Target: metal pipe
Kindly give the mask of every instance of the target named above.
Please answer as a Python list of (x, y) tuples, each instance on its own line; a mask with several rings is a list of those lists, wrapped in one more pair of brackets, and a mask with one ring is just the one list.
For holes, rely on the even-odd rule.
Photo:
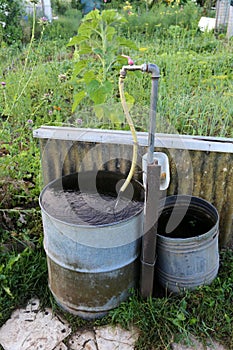
[(157, 161), (154, 161), (154, 143), (156, 124), (156, 113), (158, 89), (158, 82), (160, 75), (159, 69), (157, 65), (148, 63), (146, 67), (146, 72), (151, 73), (152, 77), (152, 83), (150, 107), (150, 126), (148, 138), (147, 168), (146, 200), (145, 208), (144, 227), (144, 234), (142, 238), (141, 268), (140, 289), (142, 297), (146, 298), (152, 296), (154, 287), (154, 268), (156, 260), (156, 245), (157, 227), (159, 204), (160, 182), (161, 167), (159, 166)]
[(152, 77), (151, 101), (150, 104), (150, 126), (148, 138), (148, 150), (147, 161), (148, 165), (153, 163), (154, 143), (154, 138), (156, 127), (156, 112), (157, 104), (158, 86), (158, 82), (160, 75), (159, 69), (157, 65), (153, 64), (148, 64), (147, 67), (147, 72), (151, 73)]
[(133, 71), (140, 70), (143, 72), (151, 73), (152, 79), (151, 101), (150, 108), (150, 125), (148, 141), (148, 156), (147, 160), (148, 164), (152, 164), (153, 162), (154, 144), (154, 137), (156, 126), (156, 112), (157, 104), (158, 86), (158, 82), (160, 75), (159, 67), (155, 64), (149, 63), (145, 63), (141, 65), (124, 65), (120, 71), (120, 77), (125, 78), (127, 73), (127, 71)]
[(120, 72), (120, 76), (124, 79), (127, 73), (127, 71), (132, 71), (141, 70), (142, 72), (146, 72), (147, 70), (147, 64), (145, 63), (141, 65), (126, 65), (121, 68)]
[(144, 227), (144, 233), (142, 239), (141, 262), (140, 290), (140, 292), (143, 298), (149, 297), (153, 295), (154, 283), (154, 268), (156, 260), (156, 243), (159, 202), (160, 180), (161, 167), (159, 166), (157, 160), (152, 164), (147, 164), (147, 177), (146, 200), (145, 206)]
[(126, 77), (127, 71), (133, 71), (140, 70), (151, 74), (152, 78), (151, 100), (150, 105), (150, 125), (148, 139), (147, 174), (146, 194), (144, 224), (144, 234), (142, 238), (141, 265), (140, 287), (142, 296), (146, 298), (147, 297), (152, 296), (153, 292), (154, 278), (154, 267), (156, 259), (156, 243), (157, 227), (159, 203), (160, 181), (161, 168), (158, 164), (158, 162), (153, 160), (154, 150), (154, 143), (156, 124), (156, 113), (158, 89), (158, 82), (160, 75), (159, 69), (157, 65), (149, 63), (145, 63), (141, 65), (131, 65), (123, 66), (120, 72), (120, 80), (122, 84), (125, 77)]

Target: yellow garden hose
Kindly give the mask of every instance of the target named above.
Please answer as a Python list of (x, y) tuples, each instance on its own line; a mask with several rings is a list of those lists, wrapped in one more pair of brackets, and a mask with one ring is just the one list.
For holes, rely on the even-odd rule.
[(137, 158), (138, 146), (137, 136), (133, 121), (130, 115), (128, 107), (126, 101), (124, 91), (124, 76), (120, 75), (119, 80), (119, 89), (120, 97), (123, 109), (133, 138), (133, 154), (131, 166), (130, 171), (125, 181), (121, 187), (118, 196), (118, 198), (120, 194), (125, 191), (131, 180), (133, 176), (137, 162)]

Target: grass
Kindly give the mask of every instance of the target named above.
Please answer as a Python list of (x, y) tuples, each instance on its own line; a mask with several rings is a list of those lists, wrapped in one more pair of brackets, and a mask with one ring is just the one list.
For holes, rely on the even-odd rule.
[[(44, 37), (43, 42), (34, 41), (30, 53), (27, 46), (20, 49), (15, 46), (0, 48), (0, 63), (1, 81), (6, 82), (6, 86), (0, 86), (1, 139), (0, 144), (1, 187), (0, 192), (0, 218), (2, 223), (0, 229), (0, 326), (6, 321), (14, 309), (22, 305), (35, 295), (39, 297), (43, 306), (51, 306), (57, 312), (61, 312), (56, 306), (47, 286), (47, 272), (46, 257), (42, 246), (43, 232), (41, 217), (38, 205), (38, 196), (42, 186), (40, 171), (40, 155), (38, 146), (32, 135), (32, 129), (44, 125), (68, 125), (111, 128), (116, 126), (106, 120), (99, 120), (95, 115), (91, 115), (84, 106), (74, 114), (71, 113), (74, 86), (71, 79), (73, 51), (65, 46), (70, 38), (64, 36), (64, 30), (59, 37), (59, 30), (65, 26), (66, 20), (62, 17), (62, 23), (57, 23)], [(157, 19), (157, 28), (153, 22), (154, 14), (148, 17), (148, 26), (145, 25), (146, 15), (140, 24), (134, 23), (136, 30), (132, 31), (133, 26), (119, 29), (136, 42), (140, 50), (131, 54), (137, 65), (148, 61), (159, 65), (161, 73), (157, 115), (159, 132), (167, 132), (167, 125), (182, 134), (233, 137), (233, 109), (232, 40), (226, 40), (224, 36), (217, 37), (212, 33), (199, 33), (195, 26), (196, 16), (188, 29), (179, 23), (159, 25), (163, 18)], [(133, 323), (141, 332), (136, 349), (169, 349), (172, 339), (186, 338), (191, 334), (203, 340), (212, 337), (224, 344), (229, 350), (233, 349), (233, 313), (232, 309), (233, 291), (233, 255), (231, 250), (221, 250), (221, 264), (218, 276), (212, 284), (180, 296), (154, 297), (143, 301), (137, 291), (133, 291), (129, 299), (103, 319), (95, 321), (95, 325), (119, 323), (126, 328)], [(148, 130), (148, 114), (150, 95), (150, 80), (146, 74), (128, 74), (124, 88), (136, 99), (133, 116), (138, 130)], [(70, 315), (64, 314), (74, 329), (93, 324)], [(114, 93), (115, 102), (119, 103), (117, 85), (118, 71), (112, 71), (112, 79), (116, 86)], [(76, 23), (73, 16), (72, 21), (72, 31)]]
[[(150, 350), (154, 345), (154, 349), (168, 349), (172, 342), (184, 340), (188, 343), (190, 335), (194, 336), (203, 342), (214, 339), (225, 345), (228, 350), (233, 349), (233, 312), (232, 307), (233, 285), (233, 255), (231, 250), (221, 250), (220, 269), (218, 276), (210, 286), (199, 287), (193, 292), (188, 291), (184, 294), (179, 296), (171, 296), (155, 297), (143, 300), (137, 291), (133, 291), (129, 299), (111, 312), (103, 319), (91, 322), (65, 313), (58, 309), (52, 298), (47, 286), (47, 272), (46, 259), (41, 242), (40, 236), (32, 248), (28, 246), (20, 252), (15, 251), (1, 252), (0, 272), (1, 280), (1, 287), (0, 326), (8, 319), (12, 311), (36, 295), (41, 301), (42, 306), (52, 306), (53, 310), (66, 318), (74, 331), (80, 327), (98, 326), (108, 324), (119, 324), (126, 329), (133, 324), (139, 331), (140, 335), (136, 349)], [(25, 242), (29, 243), (28, 238)]]
[(203, 342), (211, 338), (215, 339), (225, 344), (227, 349), (233, 349), (233, 334), (232, 319), (233, 315), (232, 306), (232, 296), (233, 290), (232, 285), (233, 273), (233, 257), (231, 251), (223, 251), (221, 254), (221, 265), (218, 277), (210, 286), (203, 286), (192, 292), (187, 292), (182, 296), (171, 296), (159, 298), (151, 298), (145, 301), (141, 299), (138, 295), (134, 293), (128, 302), (124, 303), (115, 311), (111, 312), (112, 321), (119, 323), (125, 327), (132, 323), (138, 327), (141, 332), (141, 336), (138, 343), (138, 349), (151, 349), (153, 345), (157, 349), (168, 349), (171, 342), (183, 339), (188, 341), (190, 334), (198, 338)]

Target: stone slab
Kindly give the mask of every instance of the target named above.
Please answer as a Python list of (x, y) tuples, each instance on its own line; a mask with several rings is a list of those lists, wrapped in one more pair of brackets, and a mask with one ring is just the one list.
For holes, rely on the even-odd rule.
[(5, 350), (66, 350), (65, 344), (61, 343), (71, 332), (69, 326), (54, 316), (51, 309), (46, 309), (42, 311), (39, 310), (39, 300), (35, 299), (30, 301), (26, 307), (27, 308), (18, 309), (14, 311), (10, 319), (0, 328), (0, 343)]

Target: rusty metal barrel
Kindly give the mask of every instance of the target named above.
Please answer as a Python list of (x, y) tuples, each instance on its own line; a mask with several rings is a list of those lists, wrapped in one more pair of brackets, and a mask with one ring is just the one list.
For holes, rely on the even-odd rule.
[[(94, 224), (85, 222), (85, 218), (79, 218), (80, 222), (76, 223), (76, 216), (79, 216), (79, 210), (72, 209), (74, 195), (72, 193), (78, 189), (84, 192), (98, 192), (98, 201), (99, 207), (105, 206), (102, 193), (111, 193), (116, 194), (124, 175), (103, 171), (87, 171), (87, 172), (71, 174), (50, 182), (41, 192), (39, 201), (41, 207), (44, 232), (44, 247), (47, 257), (49, 284), (50, 289), (57, 302), (62, 308), (71, 313), (87, 319), (100, 317), (104, 315), (110, 310), (116, 307), (128, 297), (130, 289), (137, 286), (139, 278), (139, 259), (141, 239), (143, 232), (143, 214), (144, 188), (138, 181), (132, 181), (128, 193), (124, 194), (128, 201), (134, 201), (140, 203), (136, 211), (128, 216), (110, 223)], [(95, 210), (96, 204), (89, 203), (88, 211)], [(65, 195), (62, 199), (58, 196), (59, 191), (64, 191)]]
[(185, 290), (191, 290), (202, 285), (207, 285), (211, 283), (217, 275), (219, 266), (218, 235), (219, 237), (219, 216), (215, 207), (209, 202), (198, 197), (183, 195), (168, 196), (161, 204), (160, 214), (158, 222), (157, 247), (157, 256), (156, 269), (157, 279), (160, 285), (170, 292), (181, 293)]

